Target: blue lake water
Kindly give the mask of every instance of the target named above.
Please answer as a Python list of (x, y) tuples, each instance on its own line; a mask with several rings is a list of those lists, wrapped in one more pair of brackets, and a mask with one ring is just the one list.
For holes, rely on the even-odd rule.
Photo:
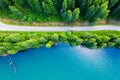
[(22, 52), (17, 53), (19, 54), (13, 55), (11, 57), (16, 67), (16, 72), (15, 74), (13, 67), (8, 63), (10, 62), (8, 57), (0, 57), (0, 80), (120, 80), (120, 49), (111, 48), (103, 49), (90, 49), (79, 47), (81, 46), (75, 47), (71, 47), (68, 45), (59, 44), (59, 45), (49, 49), (43, 48), (45, 47), (38, 49), (32, 49)]

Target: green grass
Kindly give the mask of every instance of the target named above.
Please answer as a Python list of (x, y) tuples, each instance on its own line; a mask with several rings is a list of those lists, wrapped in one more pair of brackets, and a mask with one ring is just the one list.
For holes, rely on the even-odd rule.
[[(103, 30), (99, 31), (74, 31), (73, 33), (76, 35), (80, 35), (87, 34), (87, 33), (101, 35), (102, 37), (102, 35), (106, 36), (110, 34), (120, 35), (120, 31), (116, 31), (106, 30)], [(3, 34), (12, 34), (16, 33), (29, 34), (33, 33), (42, 34), (47, 34), (60, 33), (66, 33), (64, 32), (43, 32), (33, 31), (29, 32), (19, 31), (0, 31), (0, 35)]]
[(99, 31), (86, 31), (76, 32), (72, 32), (76, 34), (76, 35), (79, 34), (84, 34), (88, 33), (100, 35), (107, 35), (111, 34), (120, 35), (120, 31), (113, 31), (109, 30), (111, 31), (107, 30), (103, 30)]

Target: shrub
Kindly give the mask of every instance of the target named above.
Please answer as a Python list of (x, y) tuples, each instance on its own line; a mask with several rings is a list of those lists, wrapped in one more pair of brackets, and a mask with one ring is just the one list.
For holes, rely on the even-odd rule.
[(55, 33), (51, 36), (51, 40), (55, 42), (58, 42), (59, 40), (59, 35)]
[(10, 42), (13, 43), (17, 42), (22, 40), (22, 38), (20, 34), (12, 34), (10, 35), (6, 37), (5, 37), (4, 41)]
[(46, 33), (38, 32), (26, 32), (28, 33), (20, 32), (13, 32), (13, 33), (11, 32), (7, 33), (3, 32), (2, 34), (4, 35), (0, 35), (0, 55), (4, 55), (13, 54), (17, 53), (18, 51), (25, 50), (31, 48), (38, 48), (44, 46), (46, 46), (46, 48), (50, 48), (56, 43), (63, 42), (71, 45), (72, 46), (77, 46), (81, 45), (88, 48), (98, 48), (113, 47), (120, 48), (120, 38), (118, 34), (119, 33), (115, 34), (110, 33), (109, 35), (107, 34), (100, 34), (100, 35), (92, 33), (92, 32), (87, 33), (85, 32), (65, 32), (57, 33), (53, 32), (55, 33), (44, 32)]
[(108, 42), (108, 47), (114, 47), (115, 45), (115, 43), (113, 42)]
[(48, 43), (47, 42), (47, 41), (44, 37), (40, 37), (39, 39), (39, 43), (44, 44)]
[(5, 47), (4, 46), (0, 46), (0, 55), (4, 55), (8, 52), (5, 51), (7, 51)]
[(7, 53), (10, 54), (16, 54), (17, 51), (15, 50), (8, 50)]
[(46, 44), (46, 48), (51, 48), (53, 44), (53, 43), (54, 42), (50, 41)]
[(120, 39), (116, 39), (115, 42), (115, 46), (116, 48), (120, 48)]

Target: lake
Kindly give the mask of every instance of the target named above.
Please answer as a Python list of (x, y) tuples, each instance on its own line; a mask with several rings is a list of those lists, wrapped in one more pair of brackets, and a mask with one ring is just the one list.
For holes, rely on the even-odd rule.
[(6, 57), (0, 57), (0, 80), (120, 80), (120, 49), (111, 48), (99, 49), (89, 49), (78, 46), (76, 47), (72, 47), (68, 45), (62, 44), (58, 44), (52, 48), (48, 49), (44, 47), (43, 48), (35, 49), (30, 49), (25, 51), (19, 52), (15, 55), (11, 55), (12, 60), (16, 68), (16, 74), (15, 72), (12, 65), (10, 65), (10, 61), (8, 56)]

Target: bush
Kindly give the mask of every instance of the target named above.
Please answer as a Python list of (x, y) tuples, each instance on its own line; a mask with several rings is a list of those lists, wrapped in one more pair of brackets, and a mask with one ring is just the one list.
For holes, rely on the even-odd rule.
[(7, 53), (10, 54), (16, 54), (17, 51), (13, 50), (8, 50)]
[(108, 47), (114, 47), (115, 45), (115, 43), (113, 42), (108, 42)]
[(13, 43), (17, 42), (22, 40), (22, 38), (20, 34), (12, 34), (9, 36), (5, 37), (4, 41), (5, 41)]
[(32, 22), (34, 22), (37, 17), (38, 16), (36, 16), (33, 14), (28, 14), (24, 15), (24, 16), (22, 20)]
[(83, 43), (83, 46), (85, 46), (89, 48), (97, 48), (97, 44), (96, 39), (92, 38), (90, 39), (85, 39)]
[(40, 37), (42, 38), (39, 38), (39, 43), (44, 44), (48, 43), (47, 42), (47, 41), (44, 37)]
[(50, 41), (46, 44), (46, 48), (51, 48), (53, 44), (53, 43), (54, 42)]
[(116, 39), (115, 42), (115, 46), (116, 48), (120, 48), (120, 39)]
[(120, 48), (120, 41), (119, 32), (113, 35), (112, 33), (108, 35), (109, 34), (98, 34), (98, 32), (96, 33), (88, 32), (90, 33), (82, 32), (60, 32), (62, 33), (58, 32), (54, 33), (44, 32), (45, 33), (41, 32), (26, 32), (28, 33), (22, 32), (11, 32), (7, 33), (3, 32), (1, 36), (0, 34), (0, 55), (4, 55), (13, 54), (17, 53), (18, 51), (25, 50), (31, 48), (40, 48), (38, 47), (46, 46), (46, 48), (50, 48), (56, 43), (63, 42), (71, 45), (72, 46), (77, 46), (81, 45), (88, 48), (98, 48), (113, 47)]
[(5, 47), (4, 46), (0, 46), (0, 55), (4, 55), (8, 52), (5, 51), (7, 51)]
[(59, 35), (55, 33), (55, 34), (52, 35), (51, 38), (52, 41), (57, 42), (59, 41)]
[(107, 47), (107, 43), (100, 43), (98, 47), (99, 48), (103, 48)]

